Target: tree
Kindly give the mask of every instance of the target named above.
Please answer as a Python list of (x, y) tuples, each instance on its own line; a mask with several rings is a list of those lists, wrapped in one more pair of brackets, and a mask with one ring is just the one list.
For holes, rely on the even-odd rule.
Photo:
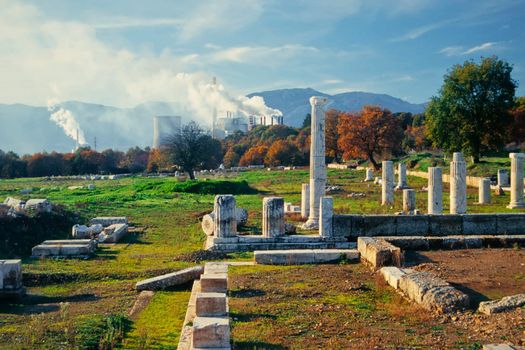
[(443, 84), (438, 95), (432, 98), (426, 110), (426, 123), (429, 136), (434, 145), (449, 152), (461, 151), (472, 157), (473, 162), (478, 163), (482, 153), (491, 150), (496, 150), (502, 147), (506, 132), (511, 121), (509, 111), (513, 106), (516, 86), (516, 82), (511, 78), (512, 66), (494, 56), (489, 58), (483, 58), (479, 65), (472, 61), (467, 61), (462, 65), (456, 65), (445, 75)]
[(382, 109), (378, 106), (372, 106), (368, 105), (363, 107), (363, 110), (356, 115), (347, 113), (340, 115), (338, 127), (339, 137), (338, 143), (339, 147), (343, 152), (343, 157), (347, 159), (356, 157), (367, 159), (371, 162), (375, 169), (380, 169), (376, 158), (386, 153), (395, 153), (400, 147), (403, 134), (401, 127), (390, 111), (386, 109)]
[(264, 145), (257, 145), (250, 148), (241, 158), (239, 162), (239, 166), (258, 165), (263, 165), (265, 157), (268, 151), (268, 146)]
[(303, 121), (302, 127), (301, 128), (303, 129), (312, 127), (311, 126), (311, 115), (309, 112), (305, 117)]
[(148, 173), (152, 173), (159, 172), (163, 169), (168, 168), (169, 162), (169, 154), (165, 148), (155, 148), (150, 151), (147, 167), (146, 169)]
[(511, 111), (512, 119), (513, 119), (508, 131), (509, 138), (508, 141), (516, 143), (518, 145), (525, 141), (525, 96), (517, 98), (515, 107)]
[(265, 164), (269, 166), (292, 165), (299, 165), (301, 158), (301, 154), (296, 146), (292, 142), (285, 140), (279, 140), (274, 142), (269, 149), (265, 158)]
[[(192, 121), (182, 127), (181, 130), (167, 137), (166, 147), (173, 163), (180, 167), (182, 171), (186, 172), (192, 180), (195, 179), (194, 172), (196, 170), (203, 169), (208, 165), (213, 162), (212, 158), (217, 156), (216, 152), (222, 148), (213, 140), (210, 141), (211, 137), (205, 134), (202, 128), (196, 123)], [(215, 162), (219, 161), (216, 158)]]
[(334, 161), (340, 164), (342, 153), (339, 148), (338, 143), (339, 135), (337, 125), (338, 127), (339, 115), (342, 113), (333, 109), (331, 109), (326, 112), (325, 119), (325, 148), (326, 155), (330, 161)]

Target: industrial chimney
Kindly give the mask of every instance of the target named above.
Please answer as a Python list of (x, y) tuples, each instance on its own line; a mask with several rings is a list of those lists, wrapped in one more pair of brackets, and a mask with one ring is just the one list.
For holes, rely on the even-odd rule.
[(153, 148), (159, 148), (166, 140), (170, 136), (176, 133), (180, 132), (181, 126), (181, 116), (153, 116)]

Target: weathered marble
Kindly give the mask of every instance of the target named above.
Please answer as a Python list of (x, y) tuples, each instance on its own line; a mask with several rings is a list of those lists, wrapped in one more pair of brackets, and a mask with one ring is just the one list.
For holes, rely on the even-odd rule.
[(523, 192), (524, 188), (524, 163), (525, 153), (510, 153), (509, 156), (511, 159), (511, 172), (510, 177), (511, 195), (511, 199), (509, 204), (507, 207), (511, 209), (517, 208), (521, 208), (525, 207), (524, 194)]
[(383, 161), (382, 164), (382, 205), (392, 205), (394, 202), (394, 176), (393, 165), (392, 161)]
[(406, 170), (406, 164), (404, 163), (399, 163), (398, 166), (398, 182), (396, 186), (396, 190), (402, 190), (408, 188)]
[(479, 192), (479, 199), (478, 203), (481, 204), (490, 204), (491, 202), (491, 190), (490, 188), (491, 182), (489, 178), (483, 178), (479, 180), (479, 184), (478, 188)]
[(416, 208), (416, 193), (414, 189), (404, 189), (403, 192), (403, 213), (407, 215), (413, 215)]
[(225, 293), (198, 293), (196, 296), (196, 316), (201, 317), (226, 316), (228, 312), (228, 299)]
[(269, 238), (281, 236), (285, 234), (284, 207), (284, 201), (282, 197), (263, 197), (262, 224), (262, 235)]
[[(215, 213), (211, 211), (211, 213), (204, 215), (202, 219), (201, 226), (203, 230), (207, 236), (213, 236), (215, 229)], [(244, 226), (247, 222), (248, 218), (248, 213), (245, 209), (241, 208), (235, 208), (236, 224), (237, 228)]]
[(184, 284), (194, 280), (198, 279), (204, 271), (204, 268), (201, 266), (196, 266), (185, 269), (155, 277), (140, 281), (136, 283), (135, 288), (137, 291), (150, 290), (160, 290), (179, 285)]
[(236, 236), (236, 229), (237, 225), (236, 220), (236, 215), (235, 211), (236, 205), (235, 199), (233, 195), (216, 195), (214, 205), (214, 210), (215, 216), (214, 218), (215, 236), (220, 238), (225, 237), (232, 237)]
[(442, 169), (439, 167), (429, 167), (428, 170), (429, 177), (428, 178), (428, 214), (442, 214), (443, 210), (442, 177)]
[(325, 195), (326, 180), (325, 143), (325, 114), (324, 107), (329, 100), (325, 97), (312, 96), (310, 99), (311, 109), (311, 136), (310, 159), (310, 207), (308, 220), (302, 227), (306, 229), (317, 229), (319, 226), (319, 212), (320, 198)]
[(498, 186), (503, 187), (507, 187), (510, 185), (509, 180), (509, 173), (507, 169), (498, 169), (497, 174), (497, 176)]
[(454, 152), (452, 161), (450, 164), (450, 214), (462, 214), (466, 213), (467, 209), (466, 184), (466, 163), (461, 152)]
[(369, 168), (367, 168), (366, 171), (366, 175), (364, 181), (365, 182), (369, 182), (374, 181), (374, 174), (373, 169)]
[(309, 214), (310, 205), (309, 200), (310, 202), (310, 192), (309, 185), (308, 183), (304, 183), (302, 184), (301, 193), (301, 217), (304, 218), (308, 218)]
[(326, 197), (321, 197), (320, 210), (320, 221), (319, 234), (323, 237), (333, 237), (333, 229), (332, 225), (333, 211), (333, 197), (324, 196)]

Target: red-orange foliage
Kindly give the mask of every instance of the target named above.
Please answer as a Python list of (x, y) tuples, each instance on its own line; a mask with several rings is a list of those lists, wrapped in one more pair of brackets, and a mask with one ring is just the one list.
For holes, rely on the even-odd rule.
[(386, 109), (384, 110), (377, 106), (364, 106), (362, 110), (357, 114), (346, 113), (341, 115), (339, 119), (338, 129), (339, 135), (338, 146), (343, 152), (343, 157), (347, 159), (354, 158), (364, 158), (369, 160), (377, 170), (379, 167), (376, 158), (387, 153), (391, 153), (400, 148), (403, 131), (390, 111)]
[(265, 164), (269, 166), (275, 166), (296, 164), (301, 156), (301, 154), (295, 144), (289, 141), (285, 140), (276, 140), (269, 149), (265, 158)]
[(239, 166), (258, 165), (264, 165), (264, 159), (268, 151), (268, 146), (264, 145), (257, 145), (250, 148), (241, 158), (239, 162)]

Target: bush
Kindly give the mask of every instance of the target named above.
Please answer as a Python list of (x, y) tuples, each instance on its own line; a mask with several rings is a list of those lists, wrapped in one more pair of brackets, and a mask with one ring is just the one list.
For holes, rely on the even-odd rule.
[(198, 180), (190, 180), (183, 182), (151, 182), (134, 186), (137, 192), (151, 191), (159, 195), (164, 194), (171, 194), (175, 192), (182, 193), (207, 194), (231, 194), (235, 195), (240, 194), (254, 194), (258, 192), (249, 185), (246, 181), (209, 180), (202, 181)]
[(78, 349), (87, 350), (105, 350), (114, 349), (119, 344), (130, 327), (131, 323), (124, 315), (110, 315), (105, 317), (97, 316), (85, 320), (80, 323), (77, 328), (75, 343), (78, 345)]

